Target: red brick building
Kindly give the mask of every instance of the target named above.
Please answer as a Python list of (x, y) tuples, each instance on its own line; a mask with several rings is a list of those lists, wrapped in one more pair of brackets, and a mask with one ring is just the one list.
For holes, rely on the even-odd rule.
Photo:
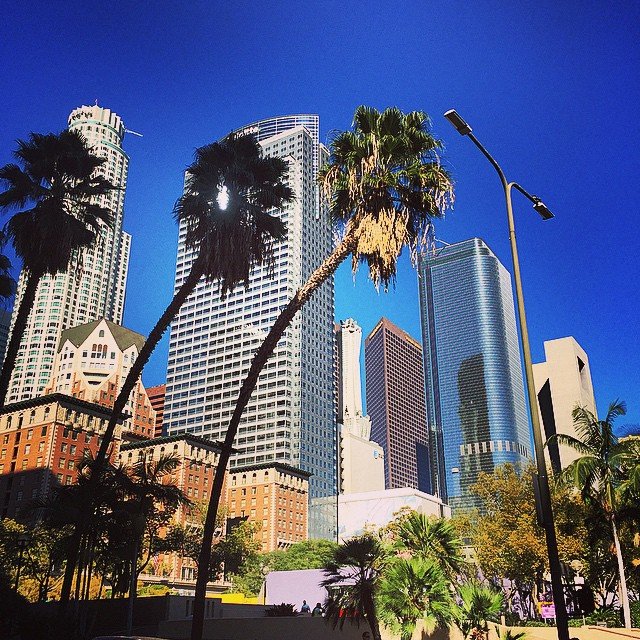
[(163, 424), (164, 406), (166, 390), (166, 384), (160, 384), (146, 389), (148, 397), (154, 410), (156, 411), (154, 436), (156, 438), (163, 436), (163, 430), (162, 426)]

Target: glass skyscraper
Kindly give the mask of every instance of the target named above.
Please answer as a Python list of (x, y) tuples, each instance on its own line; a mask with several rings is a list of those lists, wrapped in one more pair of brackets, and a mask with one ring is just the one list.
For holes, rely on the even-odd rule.
[(419, 285), (424, 357), (426, 399), (433, 491), (456, 509), (474, 508), (477, 503), (470, 491), (480, 472), (491, 472), (500, 464), (511, 463), (521, 467), (530, 461), (531, 443), (526, 408), (510, 275), (485, 243), (478, 237), (422, 254), (419, 260)]
[[(255, 134), (265, 155), (285, 158), (289, 165), (289, 182), (295, 193), (295, 200), (284, 207), (281, 216), (287, 224), (287, 238), (275, 245), (275, 268), (271, 273), (265, 268), (255, 268), (246, 289), (241, 286), (222, 300), (218, 286), (200, 282), (175, 319), (171, 331), (164, 413), (164, 421), (169, 435), (187, 431), (216, 440), (223, 439), (243, 379), (255, 352), (281, 310), (332, 249), (332, 233), (328, 210), (320, 204), (316, 179), (318, 167), (325, 161), (327, 151), (319, 142), (319, 119), (317, 115), (293, 115), (263, 120), (240, 128), (238, 132)], [(334, 312), (333, 279), (321, 286), (288, 328), (262, 373), (242, 418), (235, 445), (237, 452), (231, 466), (244, 466), (278, 460), (310, 472), (310, 500), (336, 495), (336, 417), (333, 371), (333, 322)], [(175, 283), (176, 289), (183, 283), (195, 256), (184, 245), (185, 229), (180, 227)], [(312, 536), (318, 532), (311, 513), (310, 530)]]

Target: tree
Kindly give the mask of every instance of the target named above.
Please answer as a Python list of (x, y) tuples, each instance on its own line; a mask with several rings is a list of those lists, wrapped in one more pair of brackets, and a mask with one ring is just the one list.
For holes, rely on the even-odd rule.
[[(368, 265), (370, 277), (376, 286), (382, 284), (385, 288), (395, 280), (397, 259), (405, 246), (409, 247), (413, 256), (432, 228), (432, 219), (442, 217), (453, 198), (452, 182), (436, 154), (443, 145), (430, 134), (428, 117), (422, 112), (403, 113), (398, 108), (388, 108), (382, 112), (361, 105), (355, 112), (353, 130), (338, 134), (330, 144), (331, 154), (330, 163), (320, 171), (319, 180), (333, 220), (341, 239), (333, 251), (315, 271), (284, 308), (255, 354), (238, 394), (234, 411), (228, 425), (209, 502), (210, 521), (206, 523), (203, 535), (203, 554), (199, 561), (204, 567), (208, 565), (208, 553), (213, 535), (215, 513), (219, 505), (226, 470), (241, 418), (262, 370), (292, 320), (319, 287), (334, 274), (340, 264), (351, 255), (353, 271), (361, 261)], [(195, 595), (191, 640), (201, 640), (206, 589), (205, 575), (200, 572)]]
[(581, 456), (565, 468), (559, 476), (559, 481), (565, 485), (573, 486), (579, 490), (584, 501), (598, 505), (610, 527), (618, 565), (620, 593), (625, 626), (631, 629), (631, 618), (623, 557), (618, 528), (619, 493), (625, 482), (629, 477), (628, 469), (637, 467), (638, 461), (636, 446), (632, 441), (620, 442), (614, 433), (613, 426), (616, 418), (627, 413), (624, 402), (616, 401), (610, 404), (605, 420), (597, 420), (594, 414), (584, 407), (576, 406), (572, 414), (577, 437), (564, 434), (557, 434), (548, 439), (571, 447)]
[[(7, 300), (15, 294), (16, 283), (11, 273), (11, 269), (12, 267), (10, 259), (4, 254), (0, 254), (0, 298)], [(0, 231), (0, 248), (4, 249), (6, 240), (4, 231)]]
[[(187, 179), (184, 192), (174, 207), (175, 218), (186, 229), (185, 246), (196, 255), (190, 270), (170, 303), (152, 330), (125, 379), (117, 397), (96, 458), (97, 465), (102, 466), (105, 462), (115, 429), (133, 389), (152, 353), (174, 317), (202, 278), (209, 282), (219, 281), (222, 296), (241, 283), (247, 283), (252, 270), (257, 265), (272, 263), (273, 242), (284, 238), (286, 227), (282, 220), (269, 212), (281, 208), (293, 199), (293, 193), (285, 183), (287, 165), (283, 159), (262, 156), (260, 145), (253, 136), (231, 134), (222, 140), (197, 149), (194, 162), (187, 169)], [(81, 531), (77, 532), (71, 545), (68, 564), (73, 565)], [(67, 574), (64, 581), (62, 601), (69, 600), (71, 577)], [(212, 536), (204, 553), (210, 555)], [(212, 533), (215, 526), (215, 511), (210, 524)], [(202, 564), (205, 568), (209, 563), (208, 557)]]
[(488, 640), (489, 627), (487, 623), (498, 621), (503, 602), (503, 595), (494, 588), (475, 581), (470, 581), (459, 586), (458, 594), (461, 602), (454, 607), (454, 618), (465, 639), (478, 640)]
[(0, 375), (0, 406), (4, 405), (9, 383), (21, 341), (41, 278), (47, 274), (53, 275), (69, 268), (74, 260), (80, 260), (81, 251), (94, 244), (103, 226), (112, 224), (112, 212), (98, 204), (99, 198), (116, 188), (98, 172), (105, 160), (93, 154), (80, 134), (66, 130), (58, 134), (31, 134), (28, 141), (18, 140), (14, 156), (17, 162), (0, 167), (0, 183), (6, 188), (0, 195), (0, 212), (13, 214), (5, 227), (6, 239), (12, 242), (16, 254), (22, 261), (25, 284)]
[(418, 555), (406, 559), (402, 557), (395, 558), (385, 570), (378, 597), (378, 604), (381, 618), (388, 627), (395, 631), (400, 632), (401, 640), (411, 640), (418, 620), (424, 620), (428, 628), (445, 625), (450, 622), (453, 612), (453, 601), (450, 589), (450, 584), (439, 565), (434, 559)]
[(370, 535), (363, 535), (349, 540), (338, 546), (331, 561), (325, 566), (324, 573), (325, 577), (321, 584), (328, 589), (329, 595), (325, 603), (326, 617), (336, 626), (343, 628), (345, 621), (358, 624), (363, 620), (369, 625), (374, 640), (381, 640), (376, 603), (376, 599), (380, 585), (381, 575), (387, 560), (386, 553), (380, 540)]
[(427, 560), (431, 560), (437, 563), (447, 579), (451, 582), (462, 572), (464, 561), (462, 553), (462, 540), (458, 535), (452, 523), (442, 518), (431, 517), (414, 510), (400, 517), (393, 523), (394, 543), (395, 548), (401, 551), (409, 551), (414, 555)]

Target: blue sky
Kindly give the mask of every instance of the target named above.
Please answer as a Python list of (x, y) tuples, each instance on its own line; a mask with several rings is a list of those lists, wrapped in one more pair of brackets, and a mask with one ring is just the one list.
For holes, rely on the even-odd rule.
[[(572, 334), (589, 354), (599, 410), (617, 396), (628, 401), (629, 415), (620, 422), (640, 423), (640, 356), (638, 284), (640, 280), (637, 222), (639, 180), (640, 4), (633, 2), (526, 1), (362, 2), (327, 0), (321, 3), (264, 2), (21, 2), (4, 9), (0, 38), (4, 86), (0, 103), (0, 164), (9, 161), (15, 139), (34, 131), (61, 130), (71, 109), (96, 101), (122, 115), (127, 127), (144, 135), (124, 140), (131, 159), (124, 228), (134, 235), (124, 324), (147, 334), (172, 293), (177, 232), (170, 212), (182, 186), (182, 172), (195, 148), (255, 119), (289, 113), (319, 113), (323, 139), (333, 130), (347, 128), (357, 104), (424, 110), (432, 116), (434, 132), (446, 143), (445, 161), (457, 183), (455, 208), (437, 228), (437, 235), (449, 243), (480, 235), (510, 269), (510, 259), (502, 193), (497, 177), (469, 140), (460, 138), (441, 115), (455, 106), (513, 179), (543, 198), (558, 217), (543, 224), (526, 201), (515, 195), (519, 246), (534, 361), (543, 358), (542, 341)], [(354, 282), (347, 265), (336, 278), (336, 317), (355, 317), (367, 333), (382, 314), (420, 338), (416, 277), (406, 257), (401, 260), (396, 290), (377, 294), (362, 272)], [(164, 380), (167, 353), (166, 339), (143, 375), (147, 386)]]

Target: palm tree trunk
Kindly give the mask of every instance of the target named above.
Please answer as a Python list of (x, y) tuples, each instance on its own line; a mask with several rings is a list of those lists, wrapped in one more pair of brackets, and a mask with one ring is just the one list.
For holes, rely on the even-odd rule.
[[(367, 621), (371, 629), (372, 635), (373, 640), (381, 640), (381, 636), (380, 632), (379, 625), (376, 613), (375, 604), (372, 597), (366, 599), (366, 600), (363, 604), (364, 613)], [(411, 633), (409, 637), (411, 637)]]
[(88, 518), (88, 512), (92, 507), (94, 490), (107, 456), (107, 452), (112, 442), (115, 429), (129, 396), (142, 372), (152, 353), (176, 314), (197, 285), (203, 273), (205, 260), (203, 255), (198, 255), (187, 278), (178, 291), (154, 327), (129, 372), (117, 397), (106, 429), (102, 437), (101, 445), (95, 459), (93, 470), (89, 479), (87, 490), (90, 497), (85, 504), (85, 511), (69, 543), (66, 568), (61, 593), (60, 602), (61, 614), (64, 614), (70, 596), (74, 570), (78, 559), (80, 544)]
[(16, 360), (21, 340), (27, 325), (28, 319), (35, 300), (38, 285), (42, 275), (31, 272), (28, 277), (25, 289), (20, 304), (9, 342), (7, 346), (5, 357), (0, 376), (0, 407), (4, 406), (9, 385)]
[(611, 523), (617, 559), (620, 584), (620, 596), (623, 612), (625, 628), (630, 629), (631, 627), (631, 618), (629, 600), (623, 561), (622, 553), (614, 515), (612, 512), (611, 517)]
[(354, 237), (348, 231), (344, 238), (320, 267), (315, 270), (308, 280), (296, 293), (279, 315), (268, 334), (254, 355), (250, 368), (242, 384), (231, 419), (229, 423), (216, 470), (203, 531), (203, 540), (199, 555), (191, 634), (191, 640), (202, 640), (205, 607), (206, 587), (208, 581), (211, 552), (215, 523), (228, 463), (243, 412), (257, 383), (259, 375), (284, 333), (297, 313), (321, 285), (334, 274), (338, 267), (354, 249)]

